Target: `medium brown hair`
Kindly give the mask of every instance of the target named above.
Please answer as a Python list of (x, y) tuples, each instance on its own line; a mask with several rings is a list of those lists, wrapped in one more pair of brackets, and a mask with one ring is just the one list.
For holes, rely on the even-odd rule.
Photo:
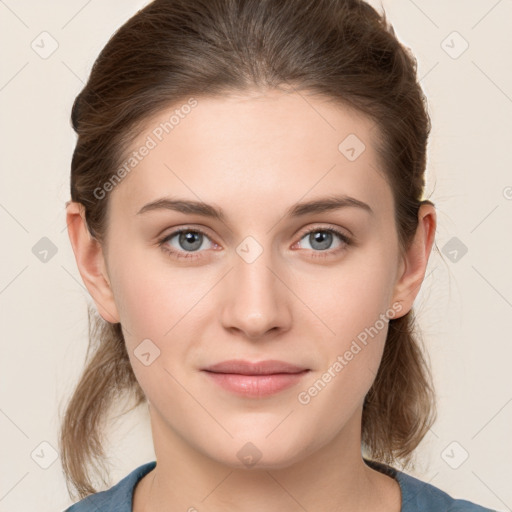
[[(431, 127), (426, 101), (416, 76), (417, 62), (408, 48), (400, 44), (388, 19), (362, 0), (155, 0), (133, 16), (113, 35), (93, 65), (88, 82), (73, 103), (71, 120), (78, 137), (71, 164), (71, 200), (83, 204), (89, 233), (103, 245), (108, 225), (108, 197), (98, 200), (95, 189), (108, 181), (124, 159), (131, 144), (151, 116), (190, 97), (211, 97), (262, 89), (290, 88), (317, 93), (367, 115), (378, 126), (378, 150), (383, 172), (393, 192), (396, 226), (401, 254), (408, 248), (418, 224), (418, 210), (423, 201), (427, 141)], [(391, 321), (379, 370), (364, 402), (362, 418), (362, 447), (367, 457), (388, 464), (412, 465), (412, 453), (437, 418), (432, 378), (412, 312)], [(102, 446), (103, 422), (113, 403), (123, 395), (134, 397), (134, 408), (147, 400), (131, 368), (120, 324), (107, 323), (89, 307), (89, 344), (85, 366), (62, 419), (59, 443), (67, 485), (72, 484), (81, 498), (93, 492), (92, 467), (102, 465), (105, 455)]]

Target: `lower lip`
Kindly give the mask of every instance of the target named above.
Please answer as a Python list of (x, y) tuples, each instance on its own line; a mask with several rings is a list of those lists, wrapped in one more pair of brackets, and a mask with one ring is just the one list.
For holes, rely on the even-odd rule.
[(252, 375), (230, 374), (219, 373), (204, 371), (211, 379), (223, 388), (231, 392), (248, 397), (262, 397), (271, 395), (277, 393), (293, 386), (299, 382), (310, 370), (306, 370), (302, 372), (290, 374), (286, 373), (265, 375)]

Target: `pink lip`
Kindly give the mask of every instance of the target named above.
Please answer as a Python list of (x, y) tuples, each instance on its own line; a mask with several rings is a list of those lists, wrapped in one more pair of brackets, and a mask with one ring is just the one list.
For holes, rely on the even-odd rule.
[(219, 363), (202, 370), (218, 384), (226, 390), (248, 397), (261, 397), (273, 394), (288, 388), (296, 384), (310, 370), (284, 362), (275, 360), (269, 360), (256, 363), (252, 363), (241, 360), (232, 360)]
[(225, 373), (247, 375), (267, 375), (279, 373), (298, 373), (307, 369), (289, 363), (277, 360), (269, 360), (252, 363), (248, 361), (237, 359), (232, 360), (224, 361), (203, 369), (204, 370), (219, 373)]

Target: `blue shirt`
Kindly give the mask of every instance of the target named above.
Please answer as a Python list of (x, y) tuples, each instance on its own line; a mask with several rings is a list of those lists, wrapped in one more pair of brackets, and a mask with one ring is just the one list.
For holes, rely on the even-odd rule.
[[(381, 463), (362, 458), (367, 465), (396, 479), (400, 485), (402, 496), (401, 512), (497, 512), (497, 511), (480, 506), (472, 502), (460, 499), (455, 499), (440, 489), (392, 467)], [(156, 466), (156, 461), (152, 461), (138, 467), (111, 488), (88, 496), (68, 508), (63, 512), (132, 512), (132, 505), (133, 493), (135, 486), (139, 480)]]

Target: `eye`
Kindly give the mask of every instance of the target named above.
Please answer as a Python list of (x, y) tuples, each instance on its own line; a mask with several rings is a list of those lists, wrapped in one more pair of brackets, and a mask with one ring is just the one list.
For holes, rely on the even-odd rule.
[[(184, 228), (173, 232), (162, 239), (158, 243), (162, 250), (172, 256), (178, 258), (192, 259), (200, 257), (192, 253), (199, 252), (201, 248), (205, 249), (204, 244), (205, 239), (210, 240), (206, 233), (198, 229)], [(175, 238), (174, 244), (172, 243)]]
[[(302, 236), (301, 240), (305, 240), (310, 244), (310, 248), (313, 250), (313, 257), (327, 257), (331, 255), (336, 254), (344, 249), (351, 244), (351, 240), (348, 236), (334, 228), (324, 228), (316, 227), (309, 230)], [(330, 251), (333, 241), (333, 236), (341, 241), (336, 248)], [(321, 254), (314, 254), (319, 252)]]
[[(201, 256), (193, 253), (200, 253), (202, 249), (206, 249), (205, 244), (205, 240), (209, 240), (212, 246), (218, 247), (218, 245), (211, 241), (207, 234), (201, 230), (196, 228), (182, 228), (169, 234), (159, 241), (158, 244), (164, 252), (173, 257), (179, 259), (194, 259)], [(342, 251), (352, 243), (351, 239), (343, 233), (332, 227), (315, 227), (304, 233), (299, 241), (293, 247), (300, 243), (305, 238), (310, 245), (313, 252), (311, 257), (327, 257)], [(331, 249), (334, 234), (341, 241), (336, 248)]]

